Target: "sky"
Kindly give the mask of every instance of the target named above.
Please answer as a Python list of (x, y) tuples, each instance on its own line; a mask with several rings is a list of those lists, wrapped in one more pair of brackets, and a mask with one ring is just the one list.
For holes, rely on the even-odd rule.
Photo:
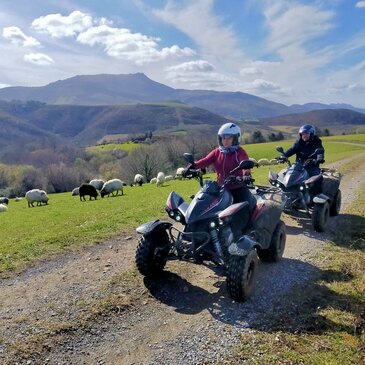
[(288, 105), (312, 102), (328, 103), (345, 103), (365, 109), (365, 1), (339, 0), (114, 0), (1, 0), (0, 11), (0, 87), (15, 86), (41, 86), (78, 75), (143, 73), (151, 79), (174, 88), (226, 91), (240, 91)]

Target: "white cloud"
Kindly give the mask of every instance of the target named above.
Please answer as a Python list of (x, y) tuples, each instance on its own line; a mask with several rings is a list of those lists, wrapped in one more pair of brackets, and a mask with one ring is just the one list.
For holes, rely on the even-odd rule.
[(305, 5), (289, 5), (282, 3), (276, 3), (265, 9), (264, 14), (266, 18), (268, 28), (270, 29), (271, 33), (268, 40), (269, 47), (276, 50), (293, 45), (302, 46), (310, 40), (318, 38), (330, 30), (334, 25), (331, 21), (334, 16), (334, 12), (327, 10), (321, 10), (313, 6)]
[(195, 61), (185, 62), (178, 65), (172, 66), (167, 68), (167, 71), (176, 72), (210, 72), (214, 71), (214, 66), (208, 62), (204, 60), (199, 60)]
[(255, 94), (260, 95), (270, 95), (274, 94), (291, 95), (292, 93), (292, 89), (290, 88), (284, 88), (282, 87), (278, 84), (274, 82), (262, 79), (255, 79), (251, 84), (247, 85), (248, 88), (252, 90)]
[(3, 88), (11, 86), (11, 85), (0, 83), (0, 89)]
[(20, 45), (25, 47), (29, 47), (38, 46), (40, 45), (39, 41), (34, 38), (30, 36), (26, 36), (20, 28), (15, 26), (10, 26), (12, 27), (7, 27), (3, 28), (3, 37), (9, 41), (13, 44)]
[[(51, 35), (52, 37), (57, 38), (74, 36), (79, 33), (93, 26), (93, 20), (91, 16), (87, 14), (83, 13), (79, 11), (74, 11), (67, 16), (63, 16), (60, 14), (49, 14), (45, 16), (40, 17), (36, 19), (32, 22), (32, 26), (37, 32)], [(102, 19), (103, 23), (106, 19)]]
[(78, 42), (92, 46), (99, 44), (103, 45), (106, 53), (112, 57), (132, 61), (139, 65), (150, 62), (154, 62), (171, 57), (178, 57), (191, 56), (195, 54), (193, 50), (187, 47), (181, 48), (175, 45), (171, 47), (167, 47), (160, 49), (158, 48), (159, 38), (146, 36), (140, 33), (131, 33), (130, 30), (123, 28), (115, 28), (105, 25), (100, 25), (100, 26), (90, 28), (84, 32), (79, 34), (77, 38)]
[(256, 76), (263, 75), (267, 73), (270, 73), (273, 69), (278, 68), (281, 64), (282, 63), (278, 62), (256, 61), (252, 61), (240, 69), (240, 75), (243, 76)]
[(50, 57), (44, 54), (40, 53), (32, 53), (24, 55), (24, 61), (41, 66), (46, 66), (50, 65), (54, 63), (54, 60)]
[(355, 6), (358, 8), (365, 8), (365, 1), (358, 1)]

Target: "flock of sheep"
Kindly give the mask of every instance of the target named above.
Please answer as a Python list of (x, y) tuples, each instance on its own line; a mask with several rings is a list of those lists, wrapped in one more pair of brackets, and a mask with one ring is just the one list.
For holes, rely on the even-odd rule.
[[(93, 179), (88, 183), (84, 183), (72, 190), (72, 196), (79, 195), (81, 201), (86, 200), (85, 196), (89, 196), (89, 200), (95, 199), (96, 200), (100, 191), (100, 195), (103, 199), (105, 196), (116, 196), (120, 193), (122, 196), (124, 193), (122, 188), (128, 184), (119, 179), (112, 179), (105, 182), (101, 179)], [(40, 189), (33, 189), (26, 192), (25, 197), (28, 203), (28, 207), (34, 207), (35, 202), (38, 207), (39, 206), (48, 204), (49, 197), (45, 191)], [(151, 184), (156, 184), (156, 186), (162, 186), (165, 181), (169, 181), (175, 179), (182, 179), (184, 168), (182, 167), (177, 169), (175, 176), (171, 175), (166, 175), (162, 172), (159, 172), (156, 177), (152, 178), (150, 181)], [(249, 158), (259, 166), (275, 165), (279, 162), (275, 159), (270, 160), (265, 158), (257, 160)], [(0, 212), (4, 212), (8, 210), (7, 206), (9, 202), (9, 199), (5, 197), (0, 197)], [(142, 185), (146, 182), (144, 176), (140, 174), (136, 174), (134, 178), (134, 184), (130, 185)], [(22, 198), (15, 198), (16, 202)]]
[[(96, 200), (99, 195), (103, 198), (110, 195), (115, 196), (124, 194), (123, 187), (127, 185), (126, 183), (119, 179), (112, 179), (105, 182), (101, 179), (93, 179), (88, 183), (84, 183), (72, 190), (72, 196), (79, 196), (81, 201), (86, 200), (85, 196), (89, 196), (89, 200)], [(47, 205), (49, 198), (46, 192), (40, 189), (33, 189), (26, 192), (25, 197), (28, 203), (28, 207), (34, 207), (34, 203), (38, 206)], [(182, 175), (184, 168), (178, 168), (175, 176), (170, 175), (166, 175), (162, 172), (159, 172), (156, 177), (150, 180), (150, 184), (156, 184), (156, 186), (162, 186), (165, 181), (176, 179), (182, 179)], [(4, 212), (8, 210), (9, 199), (5, 197), (0, 197), (0, 212)], [(145, 179), (143, 175), (137, 173), (134, 178), (134, 182), (131, 186), (137, 185), (141, 186), (145, 183)], [(16, 198), (16, 202), (22, 198)]]

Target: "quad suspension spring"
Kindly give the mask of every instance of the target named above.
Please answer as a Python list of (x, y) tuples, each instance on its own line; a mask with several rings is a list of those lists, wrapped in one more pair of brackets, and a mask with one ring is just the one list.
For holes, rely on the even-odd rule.
[(213, 228), (210, 232), (211, 236), (214, 246), (216, 252), (219, 258), (223, 259), (223, 253), (222, 248), (220, 242), (218, 238), (217, 231), (214, 229)]

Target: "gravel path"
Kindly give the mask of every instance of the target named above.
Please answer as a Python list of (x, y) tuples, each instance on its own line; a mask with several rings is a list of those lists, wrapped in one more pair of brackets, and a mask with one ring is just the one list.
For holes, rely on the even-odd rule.
[[(1, 296), (0, 301), (0, 360), (5, 364), (55, 364), (59, 365), (100, 364), (137, 364), (141, 365), (164, 364), (201, 364), (224, 360), (237, 342), (237, 335), (243, 331), (252, 331), (252, 326), (262, 314), (273, 310), (277, 300), (287, 300), (287, 294), (294, 285), (303, 283), (319, 273), (313, 261), (313, 253), (321, 250), (334, 233), (341, 220), (341, 215), (331, 219), (327, 233), (315, 233), (306, 220), (293, 218), (284, 215), (288, 236), (284, 259), (276, 264), (260, 264), (256, 292), (246, 303), (235, 303), (226, 295), (224, 275), (210, 267), (181, 262), (169, 262), (163, 277), (152, 283), (134, 272), (134, 255), (137, 239), (135, 234), (76, 252), (42, 263), (18, 276), (0, 281)], [(363, 154), (356, 158), (359, 162), (358, 168), (345, 175), (341, 183), (342, 197), (342, 213), (355, 200), (357, 191), (364, 188), (365, 176), (365, 166)], [(118, 311), (106, 312), (84, 323), (87, 304), (105, 300), (105, 293), (114, 294), (116, 289), (118, 294), (124, 301)], [(15, 360), (11, 352), (16, 348), (24, 350), (24, 359)], [(334, 167), (344, 168), (350, 159), (339, 161)], [(33, 354), (26, 355), (31, 349)], [(51, 328), (53, 335), (49, 335)]]

